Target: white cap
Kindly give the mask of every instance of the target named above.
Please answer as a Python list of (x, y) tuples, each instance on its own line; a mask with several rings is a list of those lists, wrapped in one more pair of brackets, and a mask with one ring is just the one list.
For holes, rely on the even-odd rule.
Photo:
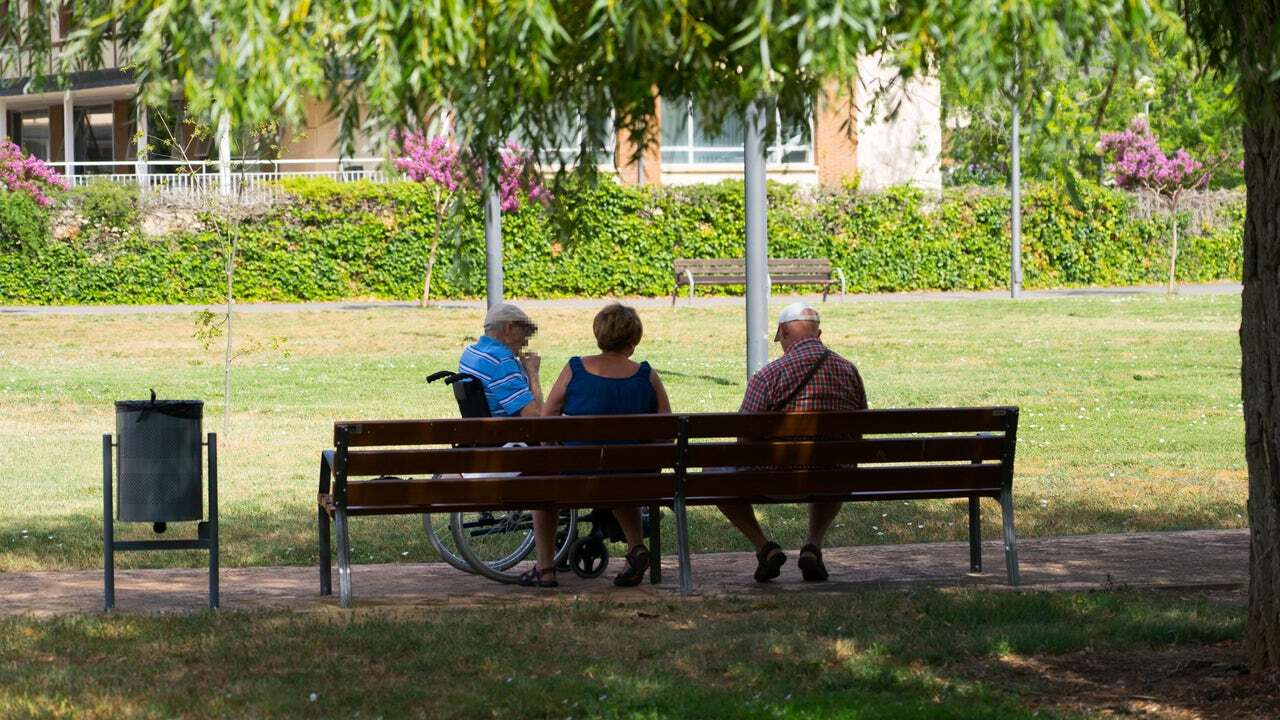
[(779, 315), (777, 323), (779, 325), (798, 320), (810, 321), (816, 324), (820, 323), (820, 317), (816, 309), (807, 303), (803, 302), (795, 302), (785, 307)]
[(500, 303), (490, 308), (486, 314), (483, 327), (487, 329), (505, 323), (518, 323), (526, 325), (533, 329), (537, 327), (527, 314), (515, 305), (510, 303)]

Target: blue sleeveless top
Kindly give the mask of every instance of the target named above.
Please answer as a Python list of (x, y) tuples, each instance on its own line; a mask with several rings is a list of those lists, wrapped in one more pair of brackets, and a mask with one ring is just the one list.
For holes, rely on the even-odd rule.
[(607, 378), (589, 373), (585, 368), (580, 357), (575, 356), (569, 360), (572, 376), (566, 390), (562, 414), (567, 415), (599, 415), (657, 413), (657, 396), (650, 379), (651, 367), (647, 362), (642, 362), (634, 375), (624, 378)]

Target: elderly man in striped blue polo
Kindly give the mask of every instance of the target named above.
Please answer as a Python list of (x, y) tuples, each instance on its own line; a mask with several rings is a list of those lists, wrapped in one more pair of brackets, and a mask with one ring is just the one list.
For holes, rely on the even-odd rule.
[(538, 416), (542, 409), (543, 395), (539, 380), (540, 358), (535, 352), (522, 352), (537, 328), (529, 316), (512, 303), (501, 303), (490, 308), (484, 319), (484, 335), (475, 343), (465, 348), (459, 362), (459, 372), (472, 375), (480, 379), (483, 385), (491, 416)]

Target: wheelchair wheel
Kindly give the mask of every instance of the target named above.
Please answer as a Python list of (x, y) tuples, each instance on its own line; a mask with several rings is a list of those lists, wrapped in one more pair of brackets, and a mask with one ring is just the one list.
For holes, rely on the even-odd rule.
[(442, 560), (456, 569), (471, 573), (475, 572), (471, 565), (458, 551), (453, 539), (450, 527), (450, 519), (452, 514), (440, 513), (423, 513), (422, 518), (424, 530), (430, 543)]
[(592, 579), (602, 575), (609, 563), (609, 555), (607, 545), (600, 538), (592, 537), (584, 537), (577, 540), (570, 546), (568, 562), (571, 568), (578, 577), (585, 579)]
[[(451, 537), (459, 555), (468, 563), (470, 571), (500, 582), (515, 583), (520, 573), (507, 571), (527, 556), (534, 547), (531, 511), (510, 511), (453, 513), (449, 522)], [(576, 538), (577, 510), (565, 510), (560, 513), (557, 536), (564, 539), (556, 550), (557, 564)]]

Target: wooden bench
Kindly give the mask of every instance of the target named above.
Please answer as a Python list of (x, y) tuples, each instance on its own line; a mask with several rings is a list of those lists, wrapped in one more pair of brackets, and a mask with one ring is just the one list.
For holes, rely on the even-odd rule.
[[(334, 428), (335, 449), (321, 453), (318, 523), (321, 595), (331, 594), (331, 520), (337, 536), (340, 600), (343, 608), (351, 605), (349, 518), (360, 515), (605, 506), (649, 506), (674, 508), (681, 593), (692, 592), (686, 507), (726, 502), (795, 503), (822, 500), (860, 501), (953, 498), (968, 499), (971, 572), (982, 571), (979, 498), (997, 498), (1001, 504), (1007, 572), (1011, 585), (1019, 584), (1013, 520), (1012, 485), (1018, 411), (1013, 406), (800, 413), (738, 413), (338, 422)], [(521, 472), (519, 477), (460, 478), (460, 472)], [(451, 447), (516, 441), (530, 447)], [(661, 557), (661, 537), (654, 522), (652, 554)], [(587, 444), (570, 446), (549, 445), (571, 440)], [(636, 444), (606, 444), (622, 439)]]
[[(746, 283), (745, 258), (729, 259), (678, 259), (674, 261), (674, 272), (675, 282), (671, 301), (674, 307), (679, 288), (683, 285), (688, 285), (689, 302), (693, 301), (695, 285), (742, 285)], [(774, 284), (817, 284), (823, 286), (823, 299), (825, 303), (831, 285), (839, 281), (841, 296), (845, 296), (845, 278), (842, 270), (832, 267), (829, 259), (787, 258), (771, 258), (768, 262), (768, 278), (770, 290)]]

